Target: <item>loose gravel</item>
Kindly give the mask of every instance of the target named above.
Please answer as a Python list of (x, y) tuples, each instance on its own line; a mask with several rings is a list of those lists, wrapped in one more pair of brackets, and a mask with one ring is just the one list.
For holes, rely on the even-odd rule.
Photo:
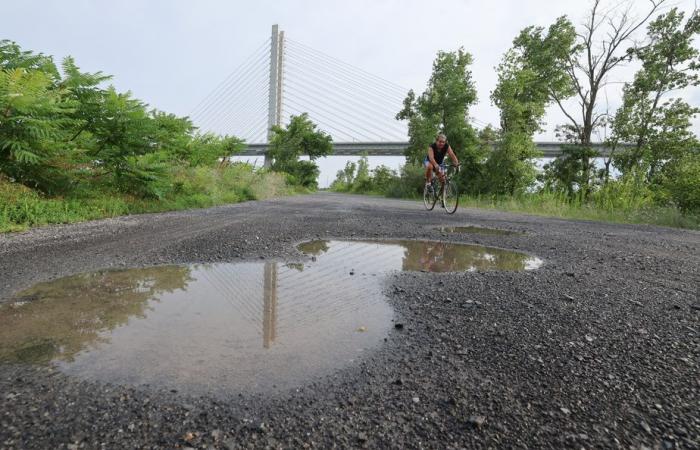
[[(35, 283), (102, 268), (202, 262), (272, 260), (290, 262), (304, 260), (294, 244), (311, 239), (428, 239), (488, 245), (530, 253), (545, 261), (541, 269), (523, 272), (399, 273), (386, 279), (385, 292), (395, 312), (395, 324), (384, 345), (345, 369), (285, 391), (233, 396), (229, 399), (190, 396), (156, 387), (139, 389), (80, 380), (43, 366), (0, 365), (0, 449), (176, 448), (526, 448), (700, 448), (700, 338), (700, 232), (653, 227), (562, 220), (462, 208), (453, 217), (440, 211), (425, 212), (419, 202), (323, 193), (200, 210), (133, 216), (74, 225), (46, 227), (0, 237), (0, 303)], [(479, 226), (518, 232), (510, 235), (440, 233), (440, 226)]]

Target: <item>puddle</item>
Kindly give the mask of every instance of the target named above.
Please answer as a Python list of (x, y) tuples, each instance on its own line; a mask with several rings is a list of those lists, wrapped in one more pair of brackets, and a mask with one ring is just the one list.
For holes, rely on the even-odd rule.
[(480, 246), (419, 241), (313, 241), (299, 245), (299, 250), (313, 257), (305, 262), (277, 263), (206, 264), (103, 271), (77, 275), (38, 285), (17, 295), (13, 302), (0, 305), (0, 363), (50, 364), (67, 374), (83, 379), (138, 386), (148, 385), (193, 394), (231, 395), (240, 392), (266, 392), (276, 388), (287, 389), (306, 384), (310, 378), (331, 373), (350, 364), (368, 350), (380, 346), (391, 327), (393, 312), (382, 293), (386, 274), (397, 270), (438, 272), (535, 269), (542, 261), (525, 254)]
[(323, 263), (326, 257), (334, 256), (336, 260), (341, 261), (346, 269), (362, 273), (381, 273), (391, 271), (461, 272), (468, 271), (490, 271), (494, 270), (517, 271), (538, 269), (543, 262), (538, 258), (522, 253), (484, 246), (430, 241), (394, 240), (390, 241), (313, 241), (301, 244), (297, 247), (301, 252), (317, 258), (318, 263)]
[(523, 234), (525, 233), (490, 228), (471, 226), (462, 226), (458, 227), (441, 227), (437, 229), (444, 233), (470, 233), (474, 234), (495, 235), (514, 235)]
[(330, 373), (350, 363), (365, 351), (380, 344), (388, 333), (393, 313), (381, 294), (382, 286), (379, 277), (350, 276), (332, 256), (322, 264), (243, 263), (160, 267), (99, 272), (73, 276), (38, 285), (19, 294), (16, 303), (0, 305), (0, 362), (52, 364), (65, 373), (81, 378), (136, 386), (149, 385), (194, 394), (228, 395), (235, 392), (268, 391), (275, 388), (286, 389), (304, 384), (310, 377)]

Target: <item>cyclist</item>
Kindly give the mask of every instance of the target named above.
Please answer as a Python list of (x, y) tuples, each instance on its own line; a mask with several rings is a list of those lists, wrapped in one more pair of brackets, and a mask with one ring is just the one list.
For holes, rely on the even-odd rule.
[(445, 155), (449, 155), (455, 166), (455, 167), (459, 167), (459, 162), (454, 152), (450, 146), (445, 135), (440, 132), (437, 137), (435, 142), (428, 147), (428, 153), (424, 161), (424, 165), (426, 168), (425, 178), (426, 186), (430, 185), (432, 178), (433, 170), (435, 170), (441, 183), (444, 184), (445, 180), (445, 169), (443, 161), (444, 161)]

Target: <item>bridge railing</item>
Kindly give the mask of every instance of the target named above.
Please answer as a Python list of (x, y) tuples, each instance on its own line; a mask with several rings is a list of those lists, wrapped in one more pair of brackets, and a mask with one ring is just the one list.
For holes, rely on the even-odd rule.
[[(373, 156), (403, 156), (405, 150), (408, 146), (408, 142), (336, 142), (332, 145), (334, 149), (333, 156), (350, 156), (366, 154)], [(543, 157), (556, 157), (562, 154), (562, 147), (567, 144), (559, 142), (536, 142), (537, 148), (543, 153)], [(246, 156), (260, 156), (264, 155), (268, 148), (268, 144), (264, 143), (251, 143), (240, 155)], [(601, 143), (595, 143), (590, 146), (597, 151), (602, 156), (608, 156), (610, 153), (610, 148)]]

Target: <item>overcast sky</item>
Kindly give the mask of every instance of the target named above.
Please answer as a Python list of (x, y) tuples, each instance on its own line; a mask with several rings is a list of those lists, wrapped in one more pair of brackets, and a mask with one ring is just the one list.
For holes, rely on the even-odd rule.
[[(558, 16), (567, 15), (578, 26), (585, 18), (590, 5), (586, 0), (505, 0), (488, 2), (472, 0), (381, 0), (235, 1), (211, 0), (0, 0), (0, 37), (16, 41), (24, 48), (55, 56), (57, 61), (70, 54), (84, 71), (102, 71), (114, 76), (113, 83), (119, 90), (131, 90), (135, 96), (159, 109), (187, 116), (206, 95), (269, 37), (272, 24), (278, 23), (288, 37), (405, 87), (422, 92), (430, 75), (432, 62), (438, 50), (453, 50), (462, 46), (474, 56), (473, 75), (479, 94), (479, 102), (470, 113), (483, 122), (498, 123), (498, 113), (488, 98), (496, 82), (495, 67), (519, 30), (530, 25), (549, 26)], [(548, 116), (547, 131), (537, 138), (554, 140), (553, 126), (563, 120), (553, 109)], [(682, 94), (689, 102), (700, 105), (700, 89), (696, 88)], [(694, 0), (675, 0), (673, 4), (689, 12), (694, 8)], [(613, 79), (623, 81), (631, 78), (633, 68), (613, 73)], [(648, 6), (648, 0), (635, 0), (632, 7), (640, 16)], [(607, 93), (612, 108), (618, 103), (617, 87)], [(700, 121), (696, 119), (694, 129), (700, 133)], [(616, 0), (604, 0), (606, 5), (612, 5)]]

